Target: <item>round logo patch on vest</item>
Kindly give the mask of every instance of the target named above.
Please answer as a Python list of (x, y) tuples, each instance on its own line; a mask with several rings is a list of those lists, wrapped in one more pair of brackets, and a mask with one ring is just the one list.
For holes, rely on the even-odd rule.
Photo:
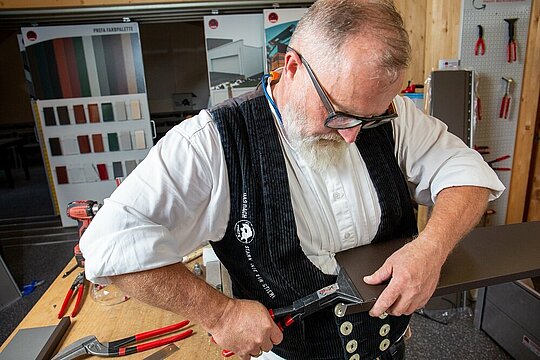
[(241, 243), (248, 244), (252, 242), (255, 234), (254, 227), (250, 221), (246, 220), (242, 219), (244, 220), (240, 220), (236, 223), (234, 228), (235, 232), (237, 238)]

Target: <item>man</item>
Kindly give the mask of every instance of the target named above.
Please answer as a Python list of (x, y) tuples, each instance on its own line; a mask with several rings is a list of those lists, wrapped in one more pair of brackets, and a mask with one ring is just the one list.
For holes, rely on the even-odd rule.
[[(403, 336), (411, 313), (425, 304), (435, 289), (442, 264), (453, 247), (480, 219), (489, 200), (497, 197), (505, 189), (481, 157), (448, 132), (442, 123), (419, 112), (411, 101), (397, 97), (409, 59), (409, 41), (400, 16), (389, 2), (319, 0), (308, 11), (296, 28), (279, 80), (262, 84), (263, 89), (211, 108), (170, 131), (106, 202), (81, 240), (88, 279), (99, 282), (114, 282), (132, 296), (159, 307), (187, 316), (207, 330), (221, 347), (232, 350), (243, 359), (260, 356), (269, 359), (401, 359), (404, 355)], [(288, 305), (297, 299), (334, 282), (337, 269), (334, 253), (358, 246), (417, 234), (410, 196), (420, 203), (435, 204), (431, 220), (417, 238), (390, 256), (379, 270), (364, 280), (370, 284), (391, 280), (370, 312), (337, 318), (331, 308), (315, 314), (281, 332), (266, 309)], [(235, 299), (229, 299), (191, 274), (179, 261), (186, 254), (209, 240), (232, 277)]]

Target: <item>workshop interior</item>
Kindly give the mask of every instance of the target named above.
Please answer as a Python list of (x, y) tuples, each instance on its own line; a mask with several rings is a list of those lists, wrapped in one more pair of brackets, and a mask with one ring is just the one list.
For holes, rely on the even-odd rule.
[[(300, 18), (314, 1), (292, 0), (256, 1), (130, 0), (46, 0), (34, 1), (4, 0), (0, 2), (0, 143), (1, 149), (0, 196), (0, 359), (66, 359), (120, 356), (141, 359), (221, 359), (235, 355), (217, 346), (208, 332), (182, 316), (154, 308), (130, 297), (112, 284), (94, 284), (85, 279), (84, 258), (77, 243), (110, 194), (114, 192), (170, 129), (212, 106), (255, 89), (265, 75), (283, 66), (288, 44)], [(536, 0), (394, 0), (410, 37), (412, 58), (400, 96), (409, 97), (420, 110), (443, 121), (456, 136), (482, 156), (506, 187), (504, 194), (489, 205), (477, 227), (459, 243), (443, 267), (439, 284), (427, 306), (414, 312), (406, 352), (407, 359), (540, 359), (540, 2)], [(341, 268), (337, 282), (284, 308), (269, 310), (282, 330), (326, 306), (344, 314), (367, 311), (385, 287), (366, 285), (361, 278), (378, 268), (391, 253), (412, 239), (397, 239), (386, 244), (361, 246), (335, 255)], [(197, 276), (228, 296), (232, 296), (231, 279), (211, 247), (205, 246), (183, 257), (182, 262)], [(419, 205), (415, 210), (419, 230), (424, 228), (433, 209)]]

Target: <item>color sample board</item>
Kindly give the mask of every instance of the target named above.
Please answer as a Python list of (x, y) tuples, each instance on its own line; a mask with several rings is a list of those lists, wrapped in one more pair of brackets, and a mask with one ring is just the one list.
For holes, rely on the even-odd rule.
[(65, 215), (65, 210), (68, 203), (75, 200), (92, 199), (102, 203), (116, 188), (115, 177), (128, 175), (140, 160), (144, 158), (153, 144), (138, 27), (137, 23), (69, 26), (33, 27), (21, 29), (23, 42), (28, 59), (30, 73), (36, 97), (33, 108), (54, 203), (64, 226), (72, 226), (76, 223)]
[[(489, 154), (482, 155), (487, 162), (506, 155), (511, 157), (507, 159), (492, 164), (493, 168), (506, 169), (511, 168), (513, 159), (517, 124), (523, 79), (524, 60), (526, 52), (531, 4), (531, 0), (514, 1), (504, 0), (493, 2), (480, 2), (462, 1), (462, 29), (460, 49), (462, 67), (474, 69), (479, 78), (477, 89), (477, 94), (481, 101), (481, 120), (476, 121), (475, 146), (489, 146)], [(500, 225), (505, 223), (508, 199), (508, 189), (500, 198), (490, 203), (489, 208), (495, 210), (495, 214), (489, 216), (488, 223), (492, 225)], [(508, 38), (508, 24), (503, 19), (518, 19), (515, 23), (515, 37), (517, 45), (517, 54), (516, 61), (508, 62), (507, 54)], [(505, 83), (502, 77), (514, 79), (510, 89), (511, 101), (507, 118), (500, 118), (500, 111), (501, 103), (505, 90)], [(484, 55), (475, 55), (475, 45), (478, 38), (478, 25), (482, 26), (484, 31), (485, 51)], [(508, 188), (510, 183), (511, 171), (505, 170), (495, 170), (503, 183)]]

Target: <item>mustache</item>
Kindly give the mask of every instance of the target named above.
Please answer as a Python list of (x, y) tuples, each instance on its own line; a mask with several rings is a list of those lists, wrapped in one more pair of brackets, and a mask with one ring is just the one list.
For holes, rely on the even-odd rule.
[(322, 145), (336, 143), (344, 143), (345, 141), (339, 134), (331, 133), (329, 134), (316, 135), (306, 136), (304, 137), (303, 141), (310, 143), (318, 144)]

